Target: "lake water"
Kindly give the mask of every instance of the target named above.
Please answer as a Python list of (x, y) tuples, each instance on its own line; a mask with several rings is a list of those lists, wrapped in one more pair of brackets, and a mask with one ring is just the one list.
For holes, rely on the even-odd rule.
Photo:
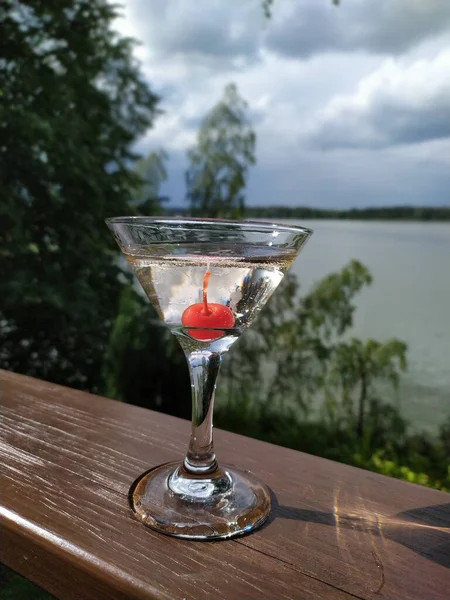
[(283, 222), (301, 224), (314, 230), (314, 234), (293, 267), (293, 271), (299, 278), (303, 291), (308, 290), (312, 284), (331, 272), (338, 271), (353, 258), (358, 259), (370, 269), (374, 282), (364, 290), (357, 296), (353, 335), (362, 339), (371, 337), (381, 341), (396, 337), (408, 343), (408, 371), (402, 378), (397, 400), (401, 411), (416, 429), (435, 430), (450, 413), (450, 223), (418, 223), (355, 221), (304, 220)]

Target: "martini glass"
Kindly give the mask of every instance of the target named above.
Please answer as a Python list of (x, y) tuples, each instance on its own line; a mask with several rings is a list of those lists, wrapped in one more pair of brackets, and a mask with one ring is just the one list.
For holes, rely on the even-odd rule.
[(223, 355), (251, 324), (279, 284), (311, 233), (309, 229), (258, 222), (184, 218), (117, 217), (107, 220), (107, 224), (161, 319), (177, 338), (186, 356), (190, 372), (192, 392), (192, 429), (188, 450), (183, 462), (173, 462), (154, 467), (140, 476), (130, 488), (130, 502), (135, 515), (146, 525), (163, 533), (183, 538), (206, 540), (228, 538), (251, 531), (263, 523), (270, 511), (269, 490), (249, 472), (217, 463), (213, 446), (212, 421), (215, 386)]

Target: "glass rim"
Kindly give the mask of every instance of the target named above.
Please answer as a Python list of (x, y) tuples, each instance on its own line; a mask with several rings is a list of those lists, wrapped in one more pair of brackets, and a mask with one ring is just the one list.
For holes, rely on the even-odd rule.
[(206, 226), (215, 224), (232, 226), (249, 230), (258, 228), (263, 231), (267, 232), (276, 228), (287, 233), (302, 233), (306, 235), (311, 235), (313, 230), (304, 226), (290, 225), (265, 221), (242, 220), (234, 219), (212, 218), (190, 217), (166, 217), (162, 216), (158, 217), (136, 216), (118, 216), (105, 219), (106, 224), (110, 225), (119, 224), (142, 226), (158, 224), (174, 224), (176, 223), (190, 225), (202, 225)]

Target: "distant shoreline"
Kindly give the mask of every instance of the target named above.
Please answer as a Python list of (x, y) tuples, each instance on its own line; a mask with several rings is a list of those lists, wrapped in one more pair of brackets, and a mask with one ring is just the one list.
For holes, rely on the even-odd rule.
[[(308, 207), (275, 206), (246, 206), (245, 211), (245, 218), (309, 219), (348, 220), (416, 221), (446, 222), (450, 220), (450, 206), (436, 207), (397, 206), (373, 207), (358, 209), (337, 210), (327, 209), (319, 209)], [(170, 215), (184, 215), (188, 213), (188, 208), (176, 207), (167, 207), (165, 212)]]

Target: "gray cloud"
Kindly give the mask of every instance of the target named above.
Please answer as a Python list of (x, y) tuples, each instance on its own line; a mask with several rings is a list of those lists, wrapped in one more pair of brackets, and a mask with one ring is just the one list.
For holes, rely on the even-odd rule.
[(450, 51), (445, 51), (431, 60), (420, 60), (406, 66), (398, 62), (388, 61), (372, 74), (361, 81), (356, 92), (347, 96), (338, 96), (331, 100), (325, 108), (317, 114), (308, 138), (314, 147), (322, 149), (351, 148), (379, 148), (404, 144), (412, 144), (450, 137)]
[(231, 65), (239, 67), (259, 61), (261, 50), (269, 50), (280, 55), (304, 59), (314, 55), (332, 51), (349, 52), (356, 50), (382, 54), (401, 54), (421, 42), (450, 29), (450, 2), (446, 0), (344, 0), (339, 7), (332, 6), (331, 0), (277, 0), (274, 4), (272, 20), (265, 22), (260, 0), (233, 1), (215, 0), (132, 0), (131, 13), (137, 34), (159, 59), (181, 58), (186, 61), (201, 61), (212, 66), (227, 68)]
[(269, 30), (266, 43), (271, 50), (292, 57), (304, 58), (321, 52), (362, 50), (373, 53), (388, 54), (399, 54), (408, 50), (422, 41), (450, 29), (450, 2), (443, 0), (344, 0), (339, 7), (332, 6), (325, 0), (307, 0), (302, 2), (288, 3), (282, 8), (282, 2), (274, 10), (274, 25)]
[[(285, 156), (282, 162), (274, 165), (267, 157), (259, 156), (256, 166), (252, 169), (246, 195), (248, 205), (299, 205), (323, 208), (341, 208), (408, 204), (417, 206), (449, 204), (450, 174), (450, 141), (435, 142), (426, 152), (411, 152), (406, 154), (398, 148), (390, 151), (347, 150), (334, 153), (310, 153), (305, 150)], [(172, 206), (183, 206), (185, 202), (185, 190), (184, 173), (187, 166), (186, 155), (181, 152), (172, 152), (170, 156), (170, 176), (161, 193), (170, 197)]]
[(435, 205), (447, 202), (450, 185), (450, 87), (448, 39), (440, 34), (449, 24), (450, 0), (343, 0), (341, 8), (332, 8), (330, 0), (275, 0), (273, 20), (264, 24), (259, 0), (197, 0), (127, 0), (125, 20), (121, 32), (139, 38), (143, 44), (137, 53), (150, 84), (161, 94), (164, 113), (137, 146), (143, 153), (163, 147), (169, 152), (169, 178), (161, 193), (169, 195), (172, 205), (181, 205), (185, 198), (186, 149), (194, 143), (200, 121), (221, 95), (225, 84), (234, 80), (249, 103), (249, 111), (257, 132), (257, 166), (252, 169), (247, 194), (247, 204), (299, 204), (323, 207), (340, 207), (395, 204)]
[[(310, 153), (305, 150), (298, 151), (295, 155), (285, 156), (284, 164), (274, 165), (265, 162), (264, 158), (259, 162), (253, 172), (247, 194), (249, 204), (263, 205), (267, 204), (302, 205), (326, 208), (343, 208), (400, 204), (423, 205), (440, 205), (449, 203), (450, 175), (450, 143), (440, 141), (423, 153), (417, 152), (404, 153), (400, 148), (387, 151), (349, 150), (332, 153)], [(449, 157), (447, 161), (435, 158), (441, 154)]]
[(240, 3), (225, 3), (220, 0), (202, 0), (194, 2), (183, 0), (134, 0), (132, 7), (132, 14), (139, 32), (139, 37), (146, 42), (158, 58), (171, 59), (178, 57), (187, 60), (200, 60), (214, 64), (222, 63), (226, 66), (234, 62), (239, 65), (251, 63), (258, 60), (259, 38), (262, 31), (262, 19), (261, 6), (257, 0)]

